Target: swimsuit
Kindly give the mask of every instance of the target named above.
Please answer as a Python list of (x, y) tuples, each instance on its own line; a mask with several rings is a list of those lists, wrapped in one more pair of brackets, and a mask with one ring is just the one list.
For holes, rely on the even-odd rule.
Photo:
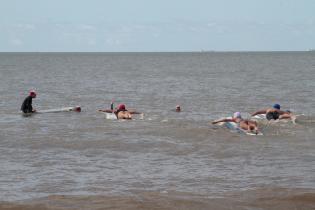
[(269, 120), (273, 120), (271, 119), (275, 120), (279, 119), (279, 113), (276, 111), (271, 111), (273, 112), (268, 112), (266, 115), (266, 119)]
[(115, 111), (114, 113), (116, 116), (118, 120), (118, 113), (122, 111), (129, 111), (125, 109), (119, 109)]

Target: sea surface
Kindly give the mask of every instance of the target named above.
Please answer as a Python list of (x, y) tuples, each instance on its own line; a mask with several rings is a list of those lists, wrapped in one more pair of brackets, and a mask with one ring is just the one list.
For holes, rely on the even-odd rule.
[[(315, 52), (195, 52), (191, 53), (0, 53), (0, 209), (195, 209), (315, 209)], [(296, 122), (258, 122), (264, 136), (248, 136), (211, 124), (214, 119), (231, 116), (235, 111), (241, 111), (246, 118), (252, 112), (280, 103), (283, 110), (290, 110), (302, 117)], [(23, 117), (20, 112), (20, 106), (31, 88), (37, 91), (37, 98), (33, 100), (34, 109), (41, 110), (81, 105), (82, 113), (70, 112), (35, 114), (30, 117)], [(96, 110), (110, 108), (111, 100), (116, 105), (123, 103), (129, 108), (144, 113), (144, 119), (125, 120), (106, 120), (104, 114)], [(175, 105), (181, 105), (182, 113), (174, 112)]]

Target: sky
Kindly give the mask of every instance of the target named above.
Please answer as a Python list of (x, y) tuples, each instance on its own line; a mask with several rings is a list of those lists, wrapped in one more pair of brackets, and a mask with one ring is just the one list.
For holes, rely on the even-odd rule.
[(300, 51), (315, 49), (315, 0), (309, 0), (0, 0), (0, 52), (136, 52), (203, 51)]

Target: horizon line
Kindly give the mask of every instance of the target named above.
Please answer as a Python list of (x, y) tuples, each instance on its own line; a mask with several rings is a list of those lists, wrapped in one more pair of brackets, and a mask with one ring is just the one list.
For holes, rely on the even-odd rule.
[(310, 49), (308, 50), (201, 50), (181, 51), (0, 51), (0, 53), (254, 53), (273, 52), (315, 52), (315, 49)]

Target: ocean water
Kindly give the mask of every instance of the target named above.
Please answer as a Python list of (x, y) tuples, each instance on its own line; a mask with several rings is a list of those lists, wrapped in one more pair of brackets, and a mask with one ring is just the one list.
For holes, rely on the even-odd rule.
[[(176, 204), (179, 209), (312, 209), (315, 205), (315, 66), (315, 52), (236, 52), (232, 53), (196, 52), (192, 53), (0, 53), (0, 98), (0, 208), (10, 205), (25, 205), (20, 209), (35, 209), (43, 204), (48, 208), (69, 209), (78, 205), (88, 209), (139, 209), (139, 205), (145, 209), (171, 209)], [(296, 123), (259, 123), (264, 136), (246, 136), (209, 123), (221, 117), (231, 116), (233, 112), (240, 111), (245, 116), (257, 110), (270, 107), (275, 103), (280, 103), (282, 107), (304, 116)], [(31, 88), (37, 90), (37, 98), (33, 100), (33, 106), (38, 110), (80, 105), (82, 113), (71, 112), (36, 114), (30, 117), (23, 117), (18, 109)], [(144, 113), (144, 119), (127, 121), (107, 120), (97, 109), (108, 109), (112, 100), (116, 104), (125, 103), (127, 107)], [(173, 112), (177, 104), (181, 105), (182, 113)]]

